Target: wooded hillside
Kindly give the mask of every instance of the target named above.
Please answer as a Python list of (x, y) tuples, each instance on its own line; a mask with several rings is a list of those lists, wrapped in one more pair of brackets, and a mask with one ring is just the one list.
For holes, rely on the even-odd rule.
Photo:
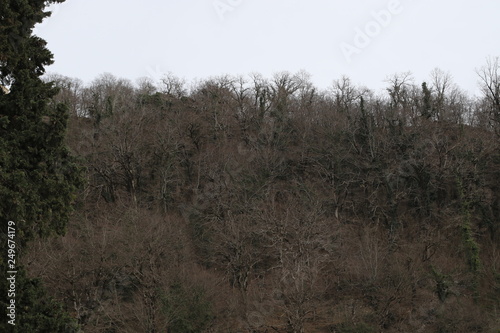
[(62, 89), (52, 103), (67, 103), (70, 113), (67, 143), (85, 169), (85, 184), (78, 196), (76, 209), (63, 237), (34, 241), (24, 259), (29, 274), (40, 277), (54, 298), (60, 301), (84, 332), (456, 332), (499, 332), (500, 311), (500, 96), (498, 60), (492, 60), (478, 72), (485, 94), (473, 99), (453, 84), (450, 75), (436, 69), (427, 83), (415, 84), (409, 73), (393, 75), (387, 82), (387, 90), (383, 95), (355, 85), (347, 78), (340, 78), (327, 92), (316, 89), (307, 74), (282, 72), (268, 79), (256, 74), (248, 77), (220, 76), (189, 85), (169, 73), (159, 85), (143, 79), (136, 85), (106, 73), (89, 84), (57, 75), (47, 78)]

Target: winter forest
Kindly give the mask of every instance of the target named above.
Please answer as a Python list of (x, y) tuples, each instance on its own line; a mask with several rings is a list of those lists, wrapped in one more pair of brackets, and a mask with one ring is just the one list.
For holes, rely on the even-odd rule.
[[(270, 78), (256, 73), (244, 76), (226, 75), (188, 82), (168, 72), (159, 83), (145, 78), (133, 82), (105, 73), (89, 83), (56, 74), (44, 74), (43, 66), (51, 62), (42, 40), (28, 36), (4, 44), (7, 29), (24, 29), (20, 24), (0, 30), (0, 74), (5, 91), (0, 93), (0, 214), (3, 224), (15, 220), (17, 241), (16, 328), (1, 320), (6, 332), (162, 332), (177, 333), (216, 332), (322, 332), (326, 333), (425, 332), (449, 333), (498, 332), (500, 325), (500, 60), (490, 56), (476, 72), (482, 96), (471, 96), (453, 83), (453, 74), (435, 68), (424, 82), (415, 82), (411, 73), (388, 74), (385, 91), (379, 93), (355, 84), (347, 77), (333, 78), (330, 89), (317, 89), (306, 72), (278, 72)], [(6, 245), (0, 261), (6, 273)], [(7, 243), (7, 229), (2, 228), (2, 243)], [(38, 21), (41, 14), (35, 11), (28, 16)], [(2, 280), (2, 293), (10, 287)]]

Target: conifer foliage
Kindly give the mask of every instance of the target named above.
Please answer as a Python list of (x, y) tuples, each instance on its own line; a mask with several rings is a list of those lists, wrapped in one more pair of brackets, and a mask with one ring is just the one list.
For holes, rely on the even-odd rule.
[(16, 221), (19, 230), (18, 241), (26, 242), (36, 235), (47, 235), (53, 232), (62, 233), (70, 211), (70, 206), (78, 182), (77, 169), (64, 144), (64, 139), (67, 117), (66, 107), (62, 105), (49, 105), (48, 100), (58, 92), (51, 84), (43, 82), (40, 77), (44, 72), (44, 67), (52, 63), (52, 54), (46, 47), (46, 42), (32, 34), (33, 26), (48, 15), (43, 10), (49, 1), (12, 1), (2, 2), (2, 23), (1, 30), (0, 69), (2, 84), (10, 86), (10, 93), (2, 96), (0, 100), (0, 121), (1, 173), (0, 192), (3, 198), (0, 207), (1, 216)]
[[(63, 2), (64, 0), (47, 1), (41, 0), (2, 0), (0, 6), (0, 83), (3, 87), (0, 96), (0, 216), (2, 220), (1, 236), (2, 244), (6, 244), (7, 221), (16, 222), (16, 264), (18, 264), (24, 245), (38, 236), (45, 236), (55, 233), (60, 234), (64, 232), (76, 191), (80, 181), (78, 167), (65, 145), (64, 141), (67, 119), (67, 107), (61, 104), (57, 105), (48, 102), (58, 92), (51, 82), (43, 82), (40, 77), (44, 72), (44, 67), (53, 63), (52, 54), (46, 47), (46, 42), (33, 34), (33, 27), (51, 14), (44, 10), (49, 4)], [(46, 321), (64, 317), (50, 300), (44, 299), (44, 292), (37, 282), (26, 277), (20, 266), (18, 266), (16, 302), (18, 302), (16, 326), (0, 330), (5, 333), (10, 329), (20, 332), (34, 331), (34, 327), (40, 328), (49, 325), (51, 332), (59, 332), (68, 327), (63, 318), (57, 325)], [(0, 261), (2, 272), (6, 272), (6, 253), (2, 253)], [(7, 283), (2, 279), (2, 295)], [(5, 325), (7, 320), (2, 320), (1, 325)], [(2, 300), (2, 309), (6, 308)]]

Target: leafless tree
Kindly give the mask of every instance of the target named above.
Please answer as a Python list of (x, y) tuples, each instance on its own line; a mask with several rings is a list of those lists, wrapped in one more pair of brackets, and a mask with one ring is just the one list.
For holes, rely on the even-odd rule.
[(343, 76), (339, 79), (334, 81), (331, 89), (337, 106), (340, 110), (344, 112), (348, 112), (359, 97), (359, 92), (352, 82), (350, 78), (346, 76)]
[(82, 108), (82, 99), (84, 86), (82, 80), (76, 78), (72, 78), (57, 74), (49, 74), (44, 77), (45, 81), (49, 82), (53, 82), (55, 87), (59, 88), (59, 93), (54, 97), (54, 102), (59, 103), (63, 103), (70, 108), (70, 115), (80, 117), (85, 116), (84, 111)]
[(266, 232), (269, 240), (276, 252), (277, 265), (276, 270), (276, 286), (279, 297), (276, 303), (283, 309), (287, 322), (287, 332), (300, 333), (305, 332), (306, 319), (313, 317), (318, 298), (322, 291), (320, 280), (322, 270), (330, 259), (333, 244), (329, 241), (335, 232), (329, 226), (317, 204), (313, 202), (309, 204), (295, 200), (293, 191), (278, 190), (271, 195), (269, 208), (263, 216), (268, 223)]
[(187, 82), (183, 79), (176, 77), (173, 73), (169, 72), (163, 76), (161, 80), (161, 84), (160, 88), (161, 92), (169, 96), (172, 96), (176, 98), (180, 98), (187, 95), (187, 90), (185, 86)]
[(479, 77), (480, 81), (480, 86), (483, 93), (484, 97), (489, 103), (491, 121), (495, 124), (496, 131), (500, 134), (500, 127), (499, 129), (500, 121), (500, 61), (498, 56), (494, 58), (488, 58), (486, 65), (477, 70), (476, 71)]
[(402, 106), (403, 107), (407, 106), (408, 102), (408, 95), (407, 97), (410, 85), (414, 82), (413, 76), (411, 72), (405, 72), (399, 73), (394, 74), (385, 80), (389, 83), (389, 87), (387, 89), (394, 107)]
[(435, 93), (435, 100), (436, 116), (438, 120), (442, 118), (442, 114), (445, 102), (445, 99), (449, 89), (452, 84), (452, 77), (449, 72), (445, 72), (438, 68), (434, 68), (431, 73), (431, 80), (432, 84), (431, 88)]

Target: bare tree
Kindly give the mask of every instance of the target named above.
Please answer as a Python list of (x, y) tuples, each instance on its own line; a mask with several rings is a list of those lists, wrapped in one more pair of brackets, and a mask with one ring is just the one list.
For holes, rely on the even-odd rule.
[(495, 125), (498, 134), (500, 135), (500, 65), (499, 56), (494, 58), (488, 58), (486, 65), (477, 70), (476, 71), (480, 79), (480, 86), (485, 98), (488, 102), (490, 110), (489, 109), (491, 120)]
[(84, 88), (82, 80), (76, 78), (72, 78), (68, 77), (58, 74), (49, 74), (44, 77), (45, 81), (52, 82), (55, 86), (55, 87), (59, 88), (59, 92), (53, 100), (57, 103), (63, 103), (67, 105), (70, 109), (70, 115), (80, 117), (84, 116), (84, 112), (82, 109), (82, 93)]
[(359, 92), (352, 82), (350, 78), (346, 76), (343, 76), (339, 79), (334, 81), (331, 89), (335, 100), (336, 105), (339, 110), (344, 112), (348, 112), (359, 97)]
[(284, 71), (284, 72), (275, 73), (271, 82), (270, 88), (274, 106), (273, 109), (273, 116), (277, 118), (279, 121), (283, 121), (290, 111), (289, 108), (292, 97), (302, 87), (305, 82), (304, 77), (298, 73), (294, 75), (288, 72)]
[(444, 107), (446, 94), (452, 83), (452, 77), (449, 72), (445, 72), (439, 68), (435, 68), (431, 73), (432, 86), (431, 89), (435, 90), (436, 112), (436, 116), (439, 120)]
[(136, 83), (138, 87), (138, 93), (140, 94), (151, 95), (157, 92), (157, 89), (156, 84), (152, 78), (148, 77), (142, 77), (138, 79), (137, 78)]
[(233, 97), (237, 104), (237, 111), (235, 116), (241, 119), (245, 119), (248, 117), (250, 94), (250, 88), (247, 84), (247, 82), (243, 76), (236, 76), (232, 82), (231, 89), (233, 93)]
[(179, 78), (172, 73), (169, 72), (163, 76), (161, 80), (161, 85), (160, 89), (164, 94), (178, 98), (183, 97), (187, 95), (186, 82), (184, 79)]
[(386, 79), (390, 86), (387, 89), (394, 107), (397, 107), (398, 105), (405, 106), (407, 102), (407, 96), (409, 89), (410, 85), (414, 82), (413, 74), (410, 72), (405, 72), (401, 73), (396, 73)]
[(395, 73), (386, 79), (386, 82), (390, 85), (387, 89), (390, 97), (391, 103), (390, 113), (387, 114), (387, 119), (390, 124), (406, 124), (409, 115), (411, 115), (410, 109), (411, 103), (411, 93), (414, 80), (411, 72)]
[[(271, 203), (263, 218), (268, 222), (267, 233), (269, 240), (276, 252), (277, 265), (276, 269), (277, 277), (276, 290), (278, 294), (277, 304), (282, 308), (286, 319), (287, 332), (296, 333), (305, 333), (305, 325), (308, 318), (313, 318), (318, 297), (322, 292), (320, 280), (322, 270), (330, 258), (332, 247), (330, 240), (336, 231), (330, 228), (323, 215), (322, 211), (312, 198), (299, 198), (294, 196), (301, 196), (293, 191), (279, 190), (272, 194), (270, 199)], [(306, 197), (310, 194), (301, 193)]]

